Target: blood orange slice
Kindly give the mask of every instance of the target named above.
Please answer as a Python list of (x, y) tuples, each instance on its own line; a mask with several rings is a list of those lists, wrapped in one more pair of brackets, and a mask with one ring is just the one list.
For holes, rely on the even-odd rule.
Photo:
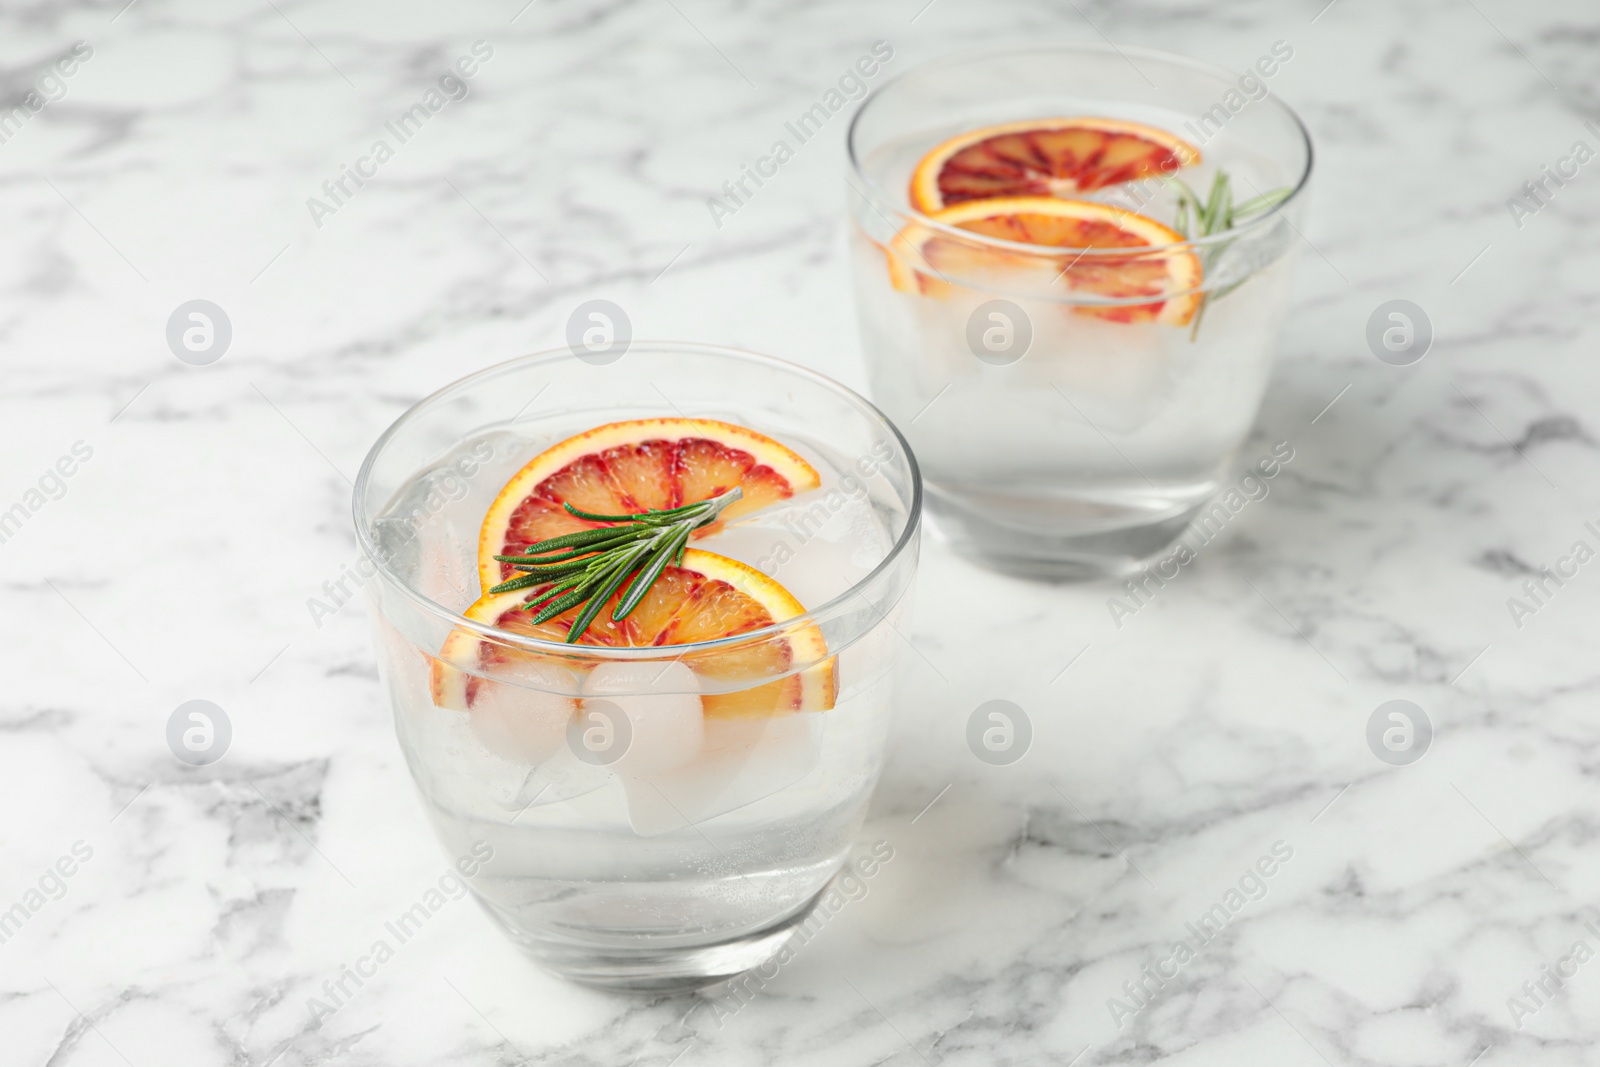
[(478, 558), (481, 586), (486, 590), (514, 575), (513, 566), (494, 560), (495, 555), (517, 554), (539, 540), (607, 524), (580, 519), (565, 511), (564, 504), (601, 515), (638, 514), (703, 501), (738, 485), (744, 496), (723, 511), (719, 522), (696, 531), (697, 538), (719, 530), (720, 524), (820, 485), (818, 473), (805, 459), (773, 439), (735, 424), (706, 419), (664, 418), (609, 423), (561, 442), (538, 455), (507, 483), (487, 512), (481, 529)]
[[(948, 295), (947, 277), (993, 276), (1007, 272), (1046, 271), (1073, 290), (1127, 303), (1104, 306), (1074, 306), (1077, 313), (1120, 322), (1148, 322), (1178, 326), (1188, 324), (1200, 302), (1201, 264), (1177, 232), (1145, 216), (1097, 202), (1046, 197), (1017, 197), (970, 201), (931, 214), (933, 220), (985, 237), (1025, 244), (1074, 250), (1072, 255), (1052, 257), (1015, 253), (944, 235), (917, 224), (898, 234), (886, 253), (893, 286), (902, 291), (940, 297)], [(1175, 250), (1159, 250), (1165, 245), (1179, 245)]]
[[(688, 644), (741, 635), (801, 615), (805, 608), (780, 584), (737, 560), (693, 548), (686, 550), (681, 566), (668, 566), (633, 612), (621, 621), (612, 619), (611, 605), (602, 609), (573, 647), (657, 647)], [(810, 624), (782, 637), (727, 645), (682, 655), (681, 662), (710, 684), (704, 688), (732, 692), (705, 692), (700, 698), (705, 718), (734, 719), (830, 709), (836, 698), (835, 665), (819, 628)], [(496, 645), (462, 629), (452, 633), (432, 666), (433, 698), (437, 706), (458, 710), (504, 705), (486, 688), (501, 685), (475, 672), (513, 676), (585, 669), (584, 662), (549, 657)], [(538, 588), (483, 596), (464, 612), (467, 618), (511, 633), (564, 642), (578, 608), (536, 625), (524, 605), (542, 593)], [(814, 664), (795, 673), (795, 664)]]
[(1074, 197), (1116, 184), (1172, 173), (1201, 160), (1199, 149), (1164, 130), (1139, 123), (1104, 118), (1078, 117), (1023, 121), (981, 128), (953, 137), (931, 150), (919, 163), (910, 181), (910, 204), (916, 210), (928, 214), (969, 201), (1002, 197), (1037, 196)]

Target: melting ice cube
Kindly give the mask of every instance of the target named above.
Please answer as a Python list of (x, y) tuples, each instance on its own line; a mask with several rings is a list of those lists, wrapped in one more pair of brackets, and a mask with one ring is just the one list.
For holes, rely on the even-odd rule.
[(543, 763), (558, 751), (566, 739), (567, 729), (577, 707), (578, 681), (571, 671), (539, 662), (513, 662), (495, 670), (495, 680), (480, 679), (470, 711), (470, 725), (475, 736), (492, 752), (511, 762), (537, 765)]
[(599, 665), (584, 681), (585, 714), (593, 714), (597, 706), (619, 709), (627, 723), (606, 723), (616, 734), (605, 743), (620, 745), (620, 754), (598, 757), (624, 778), (649, 778), (668, 772), (694, 759), (702, 747), (702, 719), (699, 680), (692, 670), (682, 663), (615, 662)]
[(623, 778), (632, 829), (642, 836), (651, 836), (682, 828), (753, 803), (801, 780), (815, 768), (820, 760), (822, 713), (794, 713), (746, 719), (706, 719), (703, 729), (703, 746), (697, 758), (673, 770), (650, 778)]

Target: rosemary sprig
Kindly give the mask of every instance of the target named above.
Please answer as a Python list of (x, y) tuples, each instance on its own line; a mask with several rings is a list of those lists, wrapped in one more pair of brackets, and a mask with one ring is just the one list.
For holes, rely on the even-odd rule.
[(704, 501), (671, 509), (652, 509), (640, 514), (602, 515), (583, 511), (566, 502), (565, 509), (577, 518), (609, 525), (550, 538), (529, 546), (523, 554), (494, 556), (523, 573), (491, 588), (489, 593), (503, 593), (536, 586), (546, 586), (524, 606), (535, 613), (531, 622), (538, 624), (583, 604), (566, 637), (567, 644), (576, 642), (611, 597), (631, 575), (632, 580), (616, 604), (611, 618), (619, 621), (631, 614), (669, 563), (679, 564), (693, 531), (715, 522), (723, 509), (742, 497), (742, 489), (736, 487)]
[[(1234, 204), (1231, 181), (1227, 172), (1218, 170), (1204, 202), (1186, 182), (1174, 177), (1166, 178), (1179, 197), (1173, 227), (1187, 239), (1203, 238), (1232, 229), (1243, 219), (1270, 210), (1286, 200), (1294, 191), (1289, 187), (1282, 187), (1251, 198), (1239, 204)], [(1241, 280), (1203, 295), (1192, 322), (1191, 341), (1195, 339), (1209, 301), (1226, 295), (1247, 279)], [(1201, 251), (1202, 275), (1209, 275), (1213, 266), (1232, 241), (1223, 241)]]

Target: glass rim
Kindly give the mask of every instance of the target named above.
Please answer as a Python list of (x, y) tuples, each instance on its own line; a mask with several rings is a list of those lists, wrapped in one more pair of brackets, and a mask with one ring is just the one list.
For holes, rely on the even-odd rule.
[[(882, 580), (916, 540), (922, 521), (924, 487), (917, 458), (901, 431), (879, 408), (856, 391), (822, 373), (790, 361), (735, 347), (696, 342), (634, 339), (628, 346), (666, 352), (682, 352), (734, 359), (805, 378), (841, 397), (861, 414), (889, 431), (911, 478), (906, 523), (883, 558), (867, 574), (852, 582), (846, 590), (802, 614), (752, 630), (709, 640), (674, 645), (631, 647), (572, 644), (522, 635), (471, 619), (437, 602), (401, 578), (377, 552), (371, 534), (371, 520), (364, 503), (376, 463), (388, 444), (424, 411), (477, 384), (521, 368), (579, 359), (570, 347), (548, 349), (505, 360), (449, 382), (411, 405), (382, 432), (366, 454), (353, 486), (352, 511), (359, 551), (374, 564), (376, 575), (420, 609), (453, 627), (498, 644), (561, 657), (624, 661), (657, 661), (680, 658), (692, 653), (762, 642), (821, 624), (826, 618), (839, 614), (865, 588)], [(829, 659), (857, 640), (858, 633), (837, 648), (828, 648)]]
[[(942, 236), (1010, 253), (1054, 258), (1075, 253), (1078, 258), (1109, 255), (1150, 254), (1190, 248), (1199, 249), (1238, 238), (1265, 225), (1304, 194), (1314, 167), (1314, 147), (1310, 134), (1299, 114), (1270, 89), (1261, 101), (1269, 101), (1291, 120), (1304, 148), (1305, 162), (1288, 195), (1273, 207), (1232, 228), (1210, 235), (1136, 248), (1081, 248), (1069, 246), (1041, 246), (986, 236), (941, 222), (905, 203), (869, 177), (858, 154), (857, 138), (862, 120), (875, 101), (906, 80), (940, 66), (985, 59), (997, 60), (1006, 56), (1055, 52), (1092, 52), (1124, 58), (1131, 54), (1194, 70), (1227, 81), (1235, 80), (1237, 72), (1164, 49), (1135, 45), (1118, 45), (1110, 43), (1007, 44), (965, 49), (932, 58), (893, 75), (870, 92), (859, 105), (846, 130), (845, 147), (850, 172), (865, 185), (866, 191), (854, 190), (876, 208), (885, 207), (905, 221), (897, 228), (904, 233), (906, 224), (925, 227)], [(1126, 216), (1139, 214), (1121, 207)]]

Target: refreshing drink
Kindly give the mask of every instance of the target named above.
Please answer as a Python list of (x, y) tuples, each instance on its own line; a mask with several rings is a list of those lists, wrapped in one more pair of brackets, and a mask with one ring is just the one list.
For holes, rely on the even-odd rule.
[[(402, 746), (441, 840), (452, 856), (491, 851), (472, 887), (495, 920), (536, 959), (576, 980), (622, 988), (663, 989), (714, 981), (754, 965), (778, 949), (842, 864), (878, 775), (890, 708), (893, 630), (915, 562), (917, 475), (895, 430), (864, 402), (834, 385), (772, 360), (692, 346), (634, 346), (632, 374), (558, 355), (519, 361), (462, 382), (418, 406), (375, 449), (358, 492), (358, 524), (381, 579), (371, 583), (384, 673)], [(660, 559), (642, 553), (624, 576), (584, 602), (563, 607), (559, 574), (655, 540), (667, 547)], [(521, 407), (533, 396), (576, 389), (598, 403)], [(670, 408), (638, 367), (673, 383)], [(589, 545), (540, 547), (576, 535)], [(618, 530), (636, 539), (616, 548)]]
[(1309, 149), (1297, 120), (1270, 96), (1248, 104), (1221, 126), (1196, 118), (1231, 89), (1237, 76), (1147, 51), (1052, 47), (960, 56), (921, 67), (887, 85), (864, 106), (852, 128), (852, 265), (863, 344), (875, 397), (905, 429), (923, 464), (935, 526), (964, 552), (1003, 570), (1034, 576), (1071, 577), (1133, 570), (1169, 546), (1224, 477), (1259, 408), (1289, 296)]

